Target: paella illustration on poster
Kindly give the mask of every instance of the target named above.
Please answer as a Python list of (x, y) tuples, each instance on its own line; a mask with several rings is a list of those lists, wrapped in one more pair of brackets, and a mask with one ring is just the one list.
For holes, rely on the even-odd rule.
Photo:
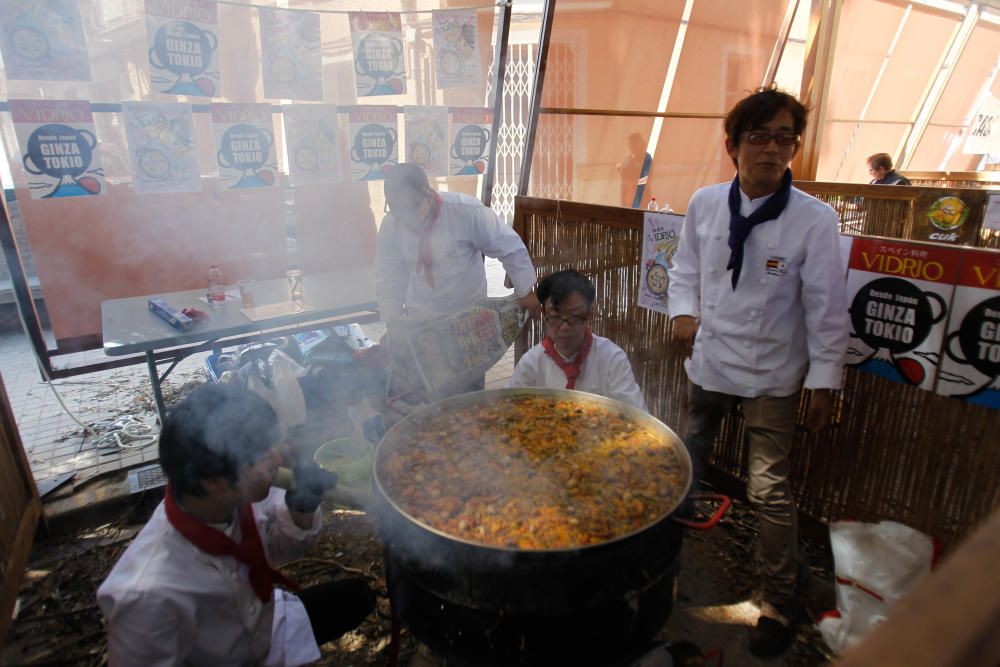
[(220, 180), (230, 189), (261, 188), (276, 186), (277, 167), (274, 150), (274, 136), (270, 105), (265, 103), (252, 104), (211, 104), (210, 109), (216, 141), (216, 157), (219, 167)]
[(491, 109), (481, 108), (451, 107), (451, 126), (450, 159), (449, 171), (451, 175), (479, 175), (485, 173), (489, 157), (493, 115)]
[(919, 193), (913, 205), (914, 223), (911, 236), (912, 240), (929, 241), (959, 245), (975, 245), (983, 220), (988, 192), (984, 190), (956, 190), (948, 191), (935, 188), (926, 190)]
[(145, 0), (148, 46), (148, 60), (151, 68), (150, 82), (154, 92), (167, 94), (206, 97), (218, 96), (219, 85), (217, 4), (207, 0)]
[(11, 80), (46, 81), (91, 81), (91, 73), (85, 36), (78, 3), (73, 0), (50, 0), (29, 2), (0, 2), (0, 52), (2, 52), (6, 77)]
[(330, 104), (298, 104), (282, 106), (290, 181), (295, 186), (322, 183), (342, 183), (342, 135), (339, 127), (337, 106)]
[(264, 93), (266, 98), (316, 101), (322, 101), (323, 95), (320, 15), (315, 13), (259, 7), (261, 53)]
[(852, 243), (847, 286), (850, 320), (852, 327), (846, 362), (861, 371), (927, 390), (933, 390), (952, 296), (962, 251), (937, 245), (873, 238), (856, 238)]
[(435, 76), (438, 89), (445, 89), (479, 85), (481, 79), (476, 16), (476, 10), (434, 10), (432, 14), (433, 37), (435, 64)]
[(668, 273), (673, 257), (677, 250), (684, 219), (681, 215), (646, 212), (644, 216), (643, 250), (638, 305), (660, 313), (668, 314)]
[(195, 139), (191, 106), (187, 104), (166, 102), (122, 102), (122, 117), (125, 127), (132, 170), (133, 186), (137, 193), (167, 193), (196, 192), (202, 189)]
[(28, 178), (28, 186), (32, 199), (56, 198), (99, 195), (106, 193), (106, 184), (90, 104), (86, 101), (9, 100), (9, 106), (21, 150), (21, 161)]
[(406, 92), (405, 68), (403, 56), (403, 44), (400, 14), (385, 12), (350, 12), (348, 16), (351, 32), (356, 80), (356, 88), (358, 97), (401, 94)]
[(1000, 409), (1000, 252), (985, 250), (966, 250), (962, 252), (961, 266), (948, 323), (936, 389), (937, 393), (963, 399), (969, 402)]
[(383, 180), (386, 168), (398, 163), (398, 145), (397, 108), (393, 106), (352, 106), (347, 108), (350, 126), (350, 146), (351, 180), (356, 182), (361, 181)]
[(447, 144), (448, 136), (448, 108), (441, 107), (405, 106), (404, 111), (404, 122), (406, 142), (406, 161), (418, 165), (430, 176), (448, 176)]

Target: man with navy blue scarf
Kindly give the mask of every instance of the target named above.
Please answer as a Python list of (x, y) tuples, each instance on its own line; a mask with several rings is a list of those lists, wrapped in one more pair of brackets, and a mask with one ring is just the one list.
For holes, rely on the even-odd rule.
[(696, 481), (706, 467), (721, 420), (737, 400), (741, 402), (748, 435), (749, 475), (747, 494), (758, 514), (763, 588), (761, 615), (750, 636), (750, 652), (762, 657), (782, 654), (794, 640), (795, 592), (798, 568), (796, 511), (788, 479), (801, 387), (810, 391), (805, 426), (815, 432), (829, 424), (833, 413), (833, 391), (841, 388), (843, 359), (849, 335), (845, 272), (840, 256), (838, 217), (830, 206), (791, 186), (790, 164), (799, 149), (808, 110), (792, 96), (769, 87), (739, 101), (725, 118), (726, 148), (738, 171), (733, 181), (699, 189), (690, 200), (679, 246), (669, 273), (669, 306), (675, 339), (688, 351), (689, 405), (684, 439), (694, 462)]

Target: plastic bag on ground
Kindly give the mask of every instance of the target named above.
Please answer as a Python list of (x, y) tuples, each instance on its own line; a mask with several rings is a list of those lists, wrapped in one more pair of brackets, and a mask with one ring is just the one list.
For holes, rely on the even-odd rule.
[(276, 412), (283, 436), (289, 429), (306, 422), (306, 405), (304, 396), (298, 380), (305, 373), (305, 369), (292, 358), (280, 350), (272, 350), (265, 368), (262, 364), (248, 364), (249, 372), (246, 377), (246, 387), (265, 398)]
[(842, 521), (831, 524), (830, 535), (836, 579), (837, 609), (824, 614), (818, 625), (818, 629), (831, 650), (838, 655), (859, 642), (873, 627), (887, 617), (893, 604), (903, 597), (930, 573), (935, 555), (935, 545), (930, 537), (905, 525), (891, 521), (872, 523)]

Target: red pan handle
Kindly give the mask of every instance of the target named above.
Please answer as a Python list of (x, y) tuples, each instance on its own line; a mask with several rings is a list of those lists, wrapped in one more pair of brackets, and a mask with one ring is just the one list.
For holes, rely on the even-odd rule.
[(693, 499), (699, 499), (710, 500), (719, 502), (719, 507), (711, 517), (705, 521), (701, 522), (688, 520), (674, 517), (675, 521), (687, 527), (695, 530), (706, 531), (715, 527), (729, 508), (732, 502), (730, 497), (722, 494), (712, 493), (699, 493), (692, 496)]

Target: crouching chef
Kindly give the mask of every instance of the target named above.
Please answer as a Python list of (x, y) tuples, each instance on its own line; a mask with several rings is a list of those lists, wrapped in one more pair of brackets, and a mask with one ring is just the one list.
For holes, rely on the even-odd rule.
[(316, 467), (297, 469), (297, 491), (287, 493), (270, 486), (279, 462), (277, 417), (267, 401), (248, 390), (229, 385), (207, 385), (192, 392), (167, 415), (159, 440), (159, 459), (168, 482), (165, 498), (98, 590), (98, 602), (107, 620), (110, 667), (224, 666), (237, 665), (293, 666), (309, 663), (321, 657), (317, 646), (354, 628), (374, 609), (374, 596), (362, 580), (341, 580), (305, 589), (297, 596), (274, 586), (296, 587), (271, 565), (296, 558), (316, 542), (321, 526), (319, 506), (323, 491), (336, 482)]
[(627, 355), (620, 347), (608, 339), (593, 334), (589, 327), (592, 316), (596, 292), (593, 283), (583, 274), (574, 270), (564, 270), (549, 275), (539, 282), (536, 292), (541, 303), (546, 335), (542, 342), (526, 352), (517, 363), (509, 385), (513, 387), (543, 387), (557, 389), (576, 389), (618, 400), (643, 410), (647, 409), (643, 395), (636, 381)]

